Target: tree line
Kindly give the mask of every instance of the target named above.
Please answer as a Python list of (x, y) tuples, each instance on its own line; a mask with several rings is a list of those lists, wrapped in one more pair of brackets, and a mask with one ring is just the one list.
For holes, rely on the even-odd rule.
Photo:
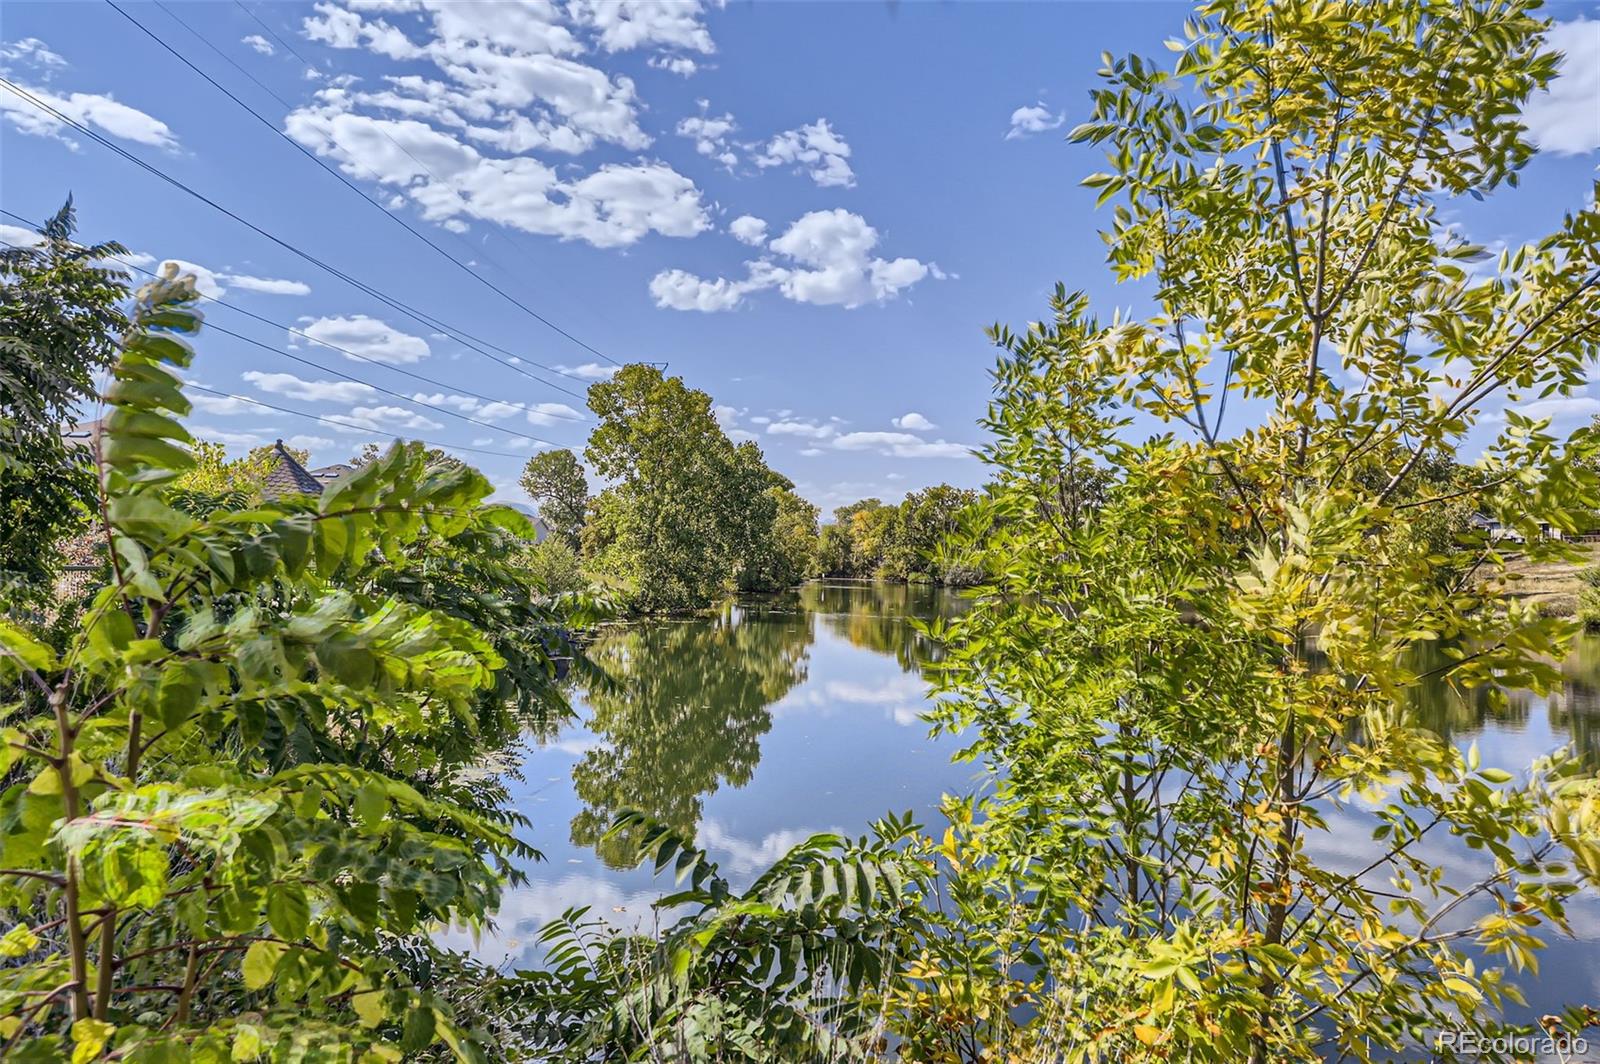
[(791, 480), (769, 467), (753, 440), (734, 444), (716, 420), (710, 396), (647, 364), (632, 364), (589, 388), (588, 405), (600, 421), (583, 452), (589, 466), (611, 483), (592, 495), (583, 464), (570, 449), (542, 451), (527, 460), (520, 482), (552, 536), (529, 554), (529, 564), (552, 585), (575, 590), (595, 581), (628, 612), (651, 613), (702, 609), (730, 591), (776, 591), (820, 575), (957, 583), (970, 581), (972, 570), (935, 555), (977, 493), (941, 485), (910, 494), (896, 507), (871, 499), (835, 510), (835, 523), (818, 529), (819, 509), (798, 495)]

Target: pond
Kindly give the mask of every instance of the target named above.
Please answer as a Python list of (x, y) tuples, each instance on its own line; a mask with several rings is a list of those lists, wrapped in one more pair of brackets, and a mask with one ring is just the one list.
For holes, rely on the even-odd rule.
[[(513, 802), (534, 824), (523, 836), (545, 853), (545, 861), (526, 869), (531, 882), (505, 894), (495, 931), (471, 946), (484, 960), (531, 963), (537, 929), (567, 908), (581, 905), (628, 926), (650, 926), (652, 899), (669, 890), (671, 880), (626, 867), (626, 853), (602, 836), (615, 811), (634, 807), (697, 838), (737, 887), (814, 831), (864, 832), (869, 821), (887, 811), (913, 810), (926, 825), (937, 825), (940, 794), (969, 792), (983, 785), (976, 765), (952, 762), (959, 738), (932, 738), (920, 718), (928, 688), (920, 669), (932, 651), (911, 623), (961, 609), (960, 596), (941, 588), (887, 584), (816, 583), (790, 594), (728, 606), (719, 616), (606, 628), (590, 650), (593, 658), (626, 685), (615, 690), (572, 691), (577, 718), (550, 735), (530, 739), (510, 788)], [(1572, 741), (1600, 763), (1600, 638), (1584, 638), (1565, 667), (1565, 689), (1548, 700), (1514, 694), (1505, 710), (1492, 711), (1486, 698), (1463, 698), (1442, 687), (1424, 692), (1416, 707), (1420, 722), (1464, 747), (1477, 740), (1485, 764), (1521, 772), (1537, 757)], [(1600, 1003), (1600, 900), (1592, 895), (1572, 905), (1574, 939), (1551, 931), (1540, 978), (1523, 982), (1532, 1011), (1551, 1013), (1567, 1003)], [(1346, 809), (1317, 848), (1326, 863), (1355, 870), (1375, 856), (1368, 818), (1358, 809)], [(1431, 841), (1432, 854), (1458, 883), (1485, 867), (1485, 857), (1447, 840)], [(468, 946), (466, 938), (451, 933), (452, 945)]]

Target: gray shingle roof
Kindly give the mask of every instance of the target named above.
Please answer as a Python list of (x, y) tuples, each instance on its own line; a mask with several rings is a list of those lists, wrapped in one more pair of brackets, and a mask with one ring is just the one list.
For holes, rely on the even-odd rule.
[(268, 500), (291, 494), (321, 495), (324, 484), (306, 470), (285, 448), (281, 439), (274, 443), (276, 463), (266, 475), (262, 485), (262, 493)]

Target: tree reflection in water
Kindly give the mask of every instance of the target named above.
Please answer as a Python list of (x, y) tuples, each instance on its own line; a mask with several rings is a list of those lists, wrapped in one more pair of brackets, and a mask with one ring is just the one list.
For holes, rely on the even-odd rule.
[(798, 592), (801, 607), (819, 616), (828, 627), (853, 645), (894, 657), (904, 672), (921, 672), (925, 665), (938, 659), (938, 650), (912, 623), (937, 616), (951, 617), (962, 611), (967, 603), (954, 592), (933, 585), (868, 582), (821, 582), (804, 585)]
[(760, 738), (772, 727), (769, 707), (806, 678), (808, 650), (815, 636), (809, 613), (776, 605), (728, 606), (718, 617), (621, 626), (604, 632), (591, 648), (591, 658), (619, 683), (607, 690), (596, 686), (584, 693), (590, 712), (589, 726), (601, 745), (586, 752), (572, 772), (576, 794), (585, 807), (571, 822), (572, 842), (593, 848), (607, 865), (618, 869), (633, 865), (633, 841), (627, 838), (602, 839), (617, 811), (635, 808), (691, 837), (700, 818), (703, 799), (725, 784), (736, 788), (747, 784), (760, 757)]
[[(1538, 699), (1526, 691), (1508, 691), (1498, 700), (1487, 687), (1464, 689), (1438, 678), (1425, 681), (1413, 691), (1410, 707), (1419, 725), (1451, 740), (1470, 740), (1491, 723), (1501, 731), (1521, 731), (1537, 707)], [(1550, 732), (1566, 736), (1589, 766), (1600, 767), (1600, 636), (1585, 635), (1575, 641), (1572, 652), (1562, 666), (1563, 684), (1544, 701)], [(1419, 644), (1428, 649), (1425, 654), (1419, 650), (1413, 666), (1420, 673), (1447, 669), (1451, 661), (1436, 644)]]

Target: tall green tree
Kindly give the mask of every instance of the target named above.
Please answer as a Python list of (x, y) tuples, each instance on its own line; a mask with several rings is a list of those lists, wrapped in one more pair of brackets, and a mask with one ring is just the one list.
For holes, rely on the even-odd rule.
[(520, 480), (521, 487), (537, 505), (540, 517), (551, 532), (575, 550), (580, 546), (581, 534), (589, 501), (588, 483), (578, 459), (570, 450), (560, 449), (541, 452), (530, 457), (524, 467)]
[(0, 603), (37, 608), (52, 602), (51, 585), (59, 567), (58, 542), (83, 527), (94, 496), (89, 448), (65, 444), (61, 430), (79, 406), (95, 396), (94, 375), (111, 364), (126, 321), (119, 307), (127, 295), (126, 272), (103, 265), (108, 257), (126, 250), (114, 243), (85, 246), (73, 242), (77, 218), (71, 198), (40, 230), (37, 245), (0, 248)]
[[(635, 610), (651, 612), (700, 610), (734, 587), (763, 588), (782, 586), (806, 564), (795, 552), (794, 503), (781, 498), (793, 485), (768, 467), (760, 450), (752, 442), (734, 446), (716, 421), (709, 396), (648, 365), (634, 364), (590, 388), (589, 404), (600, 420), (589, 441), (585, 456), (597, 473), (616, 482), (594, 499), (583, 534), (584, 552), (592, 568), (616, 582)], [(789, 516), (784, 537), (775, 539), (774, 524), (785, 507)]]

